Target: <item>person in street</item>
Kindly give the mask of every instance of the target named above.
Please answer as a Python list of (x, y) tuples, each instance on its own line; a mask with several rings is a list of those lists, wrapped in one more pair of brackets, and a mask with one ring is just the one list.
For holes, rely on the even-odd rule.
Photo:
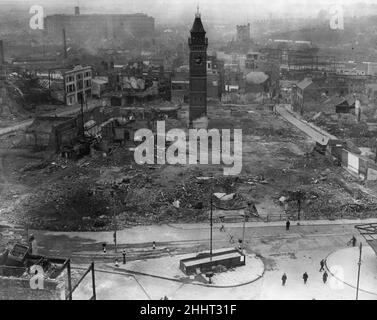
[(355, 247), (356, 245), (357, 240), (356, 239), (354, 235), (351, 240), (352, 246)]
[(118, 259), (116, 259), (115, 262), (115, 267), (119, 267)]
[(222, 224), (220, 228), (220, 232), (225, 232), (225, 228), (223, 224)]
[(286, 230), (289, 231), (290, 226), (290, 222), (288, 219), (286, 222)]
[(28, 240), (29, 244), (30, 255), (31, 254), (36, 254), (35, 249), (35, 242), (36, 244), (35, 236), (32, 234), (31, 234)]
[(241, 250), (242, 248), (242, 239), (239, 239), (238, 242), (238, 249)]
[(157, 249), (156, 248), (156, 243), (154, 240), (152, 244), (153, 250)]
[(304, 272), (303, 276), (304, 284), (306, 284), (308, 279), (308, 275), (307, 272)]
[(325, 271), (323, 275), (323, 283), (325, 284), (327, 281), (328, 275), (326, 271)]
[(103, 249), (103, 253), (106, 253), (106, 243), (103, 243), (102, 245)]
[(323, 271), (324, 269), (325, 264), (325, 260), (323, 258), (320, 262), (320, 268), (319, 272)]
[(282, 285), (285, 286), (287, 279), (286, 273), (284, 273), (282, 277)]
[(124, 248), (122, 251), (123, 261), (124, 266), (126, 263), (126, 251)]

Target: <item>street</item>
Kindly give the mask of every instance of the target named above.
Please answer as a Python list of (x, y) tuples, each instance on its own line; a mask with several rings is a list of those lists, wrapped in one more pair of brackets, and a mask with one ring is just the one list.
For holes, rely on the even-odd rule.
[[(86, 268), (84, 262), (95, 261), (97, 282), (97, 295), (99, 299), (159, 299), (165, 295), (172, 299), (254, 299), (353, 299), (355, 290), (351, 287), (330, 279), (326, 286), (322, 281), (322, 275), (319, 271), (319, 262), (333, 252), (347, 247), (346, 243), (354, 235), (360, 240), (351, 221), (343, 224), (316, 224), (306, 225), (304, 220), (298, 227), (294, 222), (288, 232), (283, 225), (255, 227), (250, 222), (245, 231), (246, 252), (252, 252), (261, 257), (265, 266), (265, 272), (262, 278), (252, 283), (232, 288), (215, 288), (171, 280), (163, 279), (167, 268), (174, 268), (173, 262), (178, 270), (178, 261), (175, 257), (182, 254), (207, 250), (209, 246), (209, 228), (204, 225), (195, 226), (188, 225), (137, 227), (118, 232), (118, 251), (116, 255), (110, 240), (110, 232), (102, 232), (92, 233), (88, 232), (62, 233), (30, 231), (36, 235), (39, 252), (50, 256), (61, 255), (71, 256), (75, 268)], [(242, 236), (242, 225), (230, 224), (230, 226), (225, 225), (225, 232), (221, 232), (218, 225), (214, 225), (214, 249), (231, 247), (229, 235), (236, 239)], [(73, 297), (84, 299), (89, 295), (91, 283), (89, 277), (78, 288)], [(121, 251), (125, 247), (127, 254), (126, 272), (114, 266), (115, 258), (121, 263)], [(376, 295), (360, 292), (360, 299), (377, 299), (377, 290)], [(102, 254), (102, 241), (108, 241), (108, 253)], [(302, 276), (303, 272), (310, 274), (307, 285), (303, 285)], [(286, 286), (281, 285), (281, 276), (285, 272), (288, 278)], [(132, 274), (133, 270), (137, 271), (144, 270), (145, 275)], [(156, 241), (158, 247), (153, 251), (151, 241)], [(23, 229), (16, 232), (22, 235)], [(338, 285), (330, 285), (335, 281)]]

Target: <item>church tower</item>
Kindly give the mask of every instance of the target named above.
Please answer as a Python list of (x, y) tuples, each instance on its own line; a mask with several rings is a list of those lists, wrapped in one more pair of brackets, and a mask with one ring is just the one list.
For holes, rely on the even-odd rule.
[(203, 26), (198, 8), (192, 28), (190, 32), (191, 36), (188, 40), (190, 51), (189, 63), (190, 73), (190, 81), (189, 88), (190, 92), (189, 97), (189, 118), (191, 124), (193, 120), (203, 117), (207, 115), (207, 67), (206, 69), (207, 61), (207, 54), (208, 40), (205, 36), (206, 32)]

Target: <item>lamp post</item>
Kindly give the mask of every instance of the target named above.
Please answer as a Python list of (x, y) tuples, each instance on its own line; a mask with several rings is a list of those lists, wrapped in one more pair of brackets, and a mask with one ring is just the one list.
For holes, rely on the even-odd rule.
[[(238, 207), (237, 210), (241, 210), (242, 209), (244, 210), (243, 215), (243, 225), (242, 236), (242, 240), (239, 240), (239, 247), (240, 251), (241, 249), (243, 250), (245, 246), (245, 238), (246, 218), (246, 213), (245, 211), (246, 205), (243, 204), (242, 207)], [(211, 192), (211, 212), (210, 216), (211, 226), (211, 236), (210, 234), (211, 242), (211, 257), (212, 255), (212, 236), (213, 214), (212, 210), (213, 212), (213, 195)], [(225, 195), (226, 194), (221, 195), (214, 194), (220, 201)], [(220, 208), (223, 210), (230, 210), (232, 209), (219, 207)], [(244, 202), (246, 200), (241, 196), (241, 198)], [(242, 241), (242, 244), (241, 246), (241, 242)]]

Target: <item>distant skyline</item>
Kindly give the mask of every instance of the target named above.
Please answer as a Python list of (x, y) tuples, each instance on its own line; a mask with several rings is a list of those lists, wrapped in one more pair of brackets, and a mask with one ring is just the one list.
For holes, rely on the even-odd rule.
[(359, 11), (363, 8), (363, 4), (368, 5), (375, 4), (377, 7), (377, 0), (296, 0), (200, 0), (93, 0), (66, 0), (63, 2), (59, 0), (0, 0), (0, 4), (6, 3), (11, 6), (21, 5), (30, 6), (34, 4), (38, 4), (44, 6), (48, 14), (53, 14), (57, 8), (59, 13), (73, 13), (73, 6), (80, 5), (82, 13), (92, 13), (101, 8), (106, 12), (132, 13), (141, 12), (154, 16), (158, 20), (186, 20), (195, 13), (197, 4), (199, 3), (201, 14), (211, 20), (238, 21), (242, 23), (256, 19), (261, 19), (275, 17), (295, 17), (299, 18), (310, 17), (316, 17), (320, 10), (329, 8), (332, 4), (343, 4), (347, 9), (351, 7)]

